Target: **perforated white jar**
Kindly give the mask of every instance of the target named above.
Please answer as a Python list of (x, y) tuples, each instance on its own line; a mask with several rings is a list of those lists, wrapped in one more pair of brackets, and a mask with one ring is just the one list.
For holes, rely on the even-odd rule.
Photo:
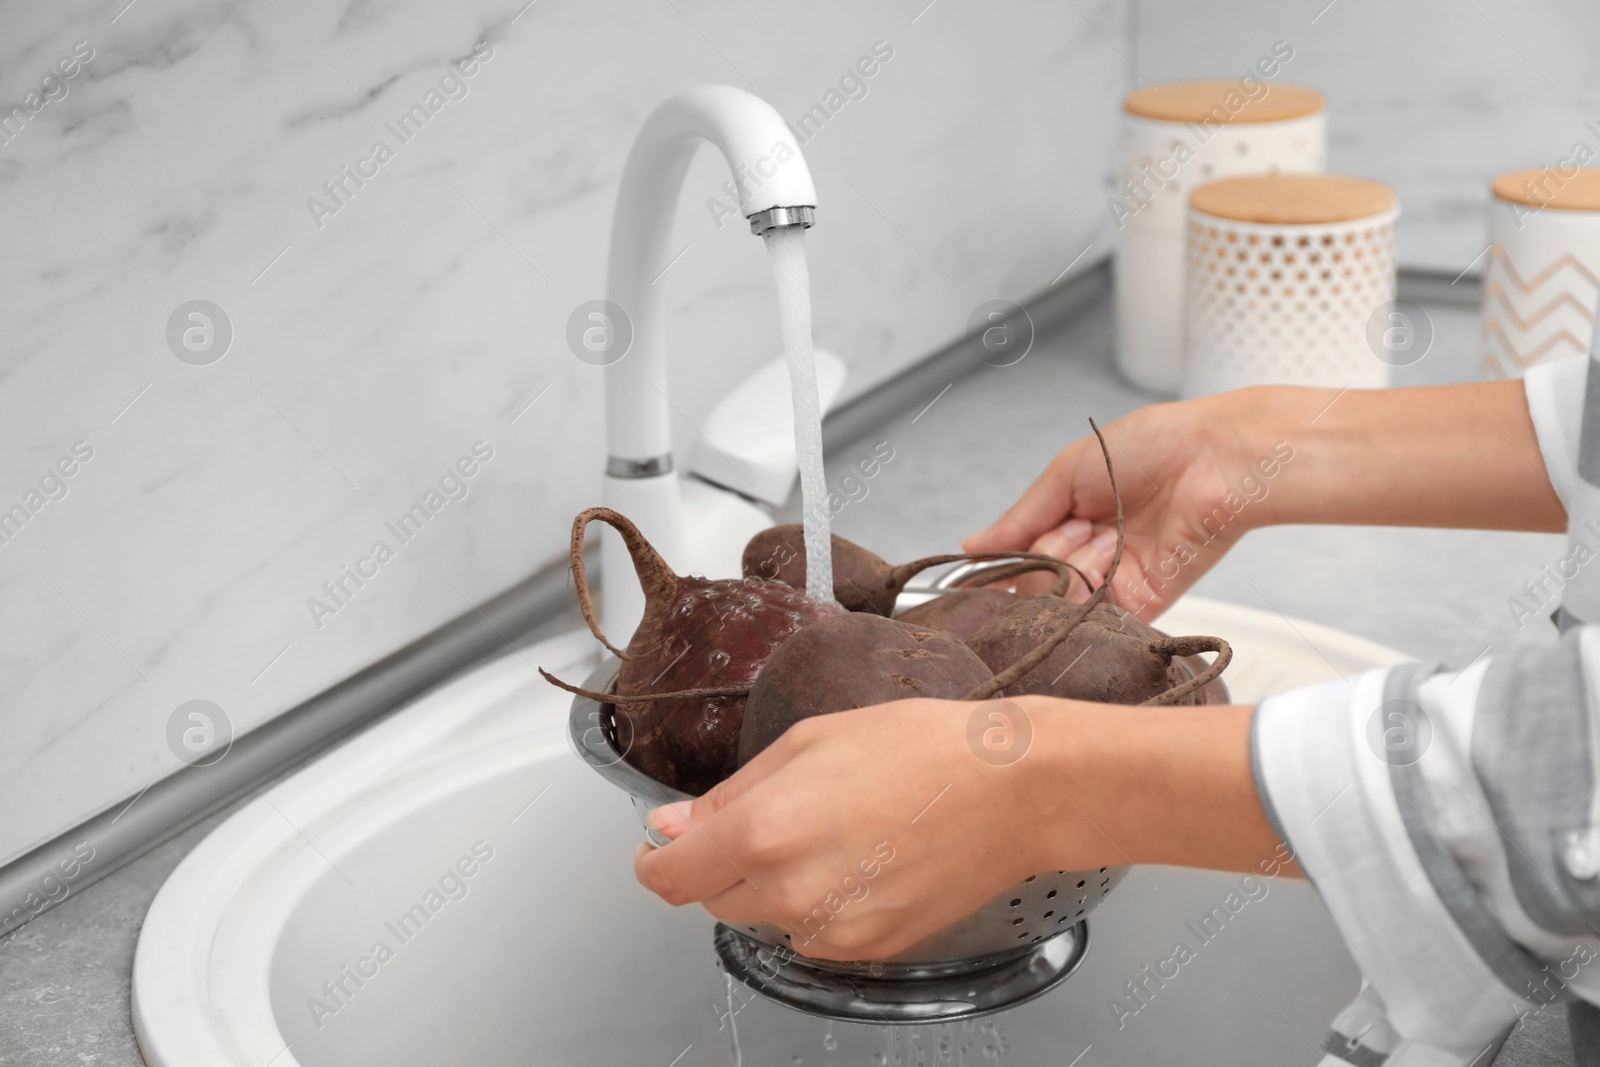
[(1269, 82), (1212, 81), (1169, 84), (1136, 91), (1125, 98), (1119, 187), (1109, 204), (1116, 230), (1116, 285), (1117, 357), (1121, 372), (1137, 385), (1170, 395), (1178, 390), (1183, 372), (1184, 219), (1191, 190), (1218, 178), (1244, 173), (1321, 172), (1326, 153), (1324, 100), (1319, 93), (1302, 87)]
[(1600, 299), (1600, 169), (1557, 166), (1505, 173), (1494, 180), (1490, 213), (1490, 238), (1482, 312), (1485, 377), (1520, 377), (1532, 365), (1588, 353), (1593, 333), (1596, 304)]
[(1379, 183), (1332, 175), (1266, 175), (1230, 179), (1199, 188), (1192, 196), (1187, 226), (1186, 313), (1186, 366), (1182, 394), (1189, 398), (1262, 383), (1367, 388), (1383, 387), (1389, 383), (1390, 362), (1374, 348), (1371, 330), (1384, 328), (1395, 297), (1396, 268), (1394, 226), (1399, 211), (1393, 192)]

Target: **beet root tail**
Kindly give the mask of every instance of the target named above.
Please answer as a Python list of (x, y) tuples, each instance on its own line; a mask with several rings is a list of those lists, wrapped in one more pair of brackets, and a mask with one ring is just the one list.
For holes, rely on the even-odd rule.
[(579, 513), (573, 522), (569, 557), (580, 607), (584, 620), (595, 637), (610, 651), (621, 659), (629, 659), (628, 654), (611, 643), (604, 634), (598, 621), (586, 575), (584, 556), (584, 536), (588, 523), (593, 520), (602, 521), (617, 531), (628, 550), (648, 603), (663, 603), (675, 595), (678, 580), (676, 575), (630, 519), (609, 508), (591, 507)]
[(1218, 637), (1197, 635), (1163, 639), (1154, 646), (1157, 651), (1169, 656), (1188, 656), (1206, 652), (1216, 652), (1216, 657), (1210, 665), (1193, 678), (1143, 702), (1147, 706), (1171, 705), (1208, 685), (1222, 674), (1231, 661), (1232, 651), (1229, 643)]

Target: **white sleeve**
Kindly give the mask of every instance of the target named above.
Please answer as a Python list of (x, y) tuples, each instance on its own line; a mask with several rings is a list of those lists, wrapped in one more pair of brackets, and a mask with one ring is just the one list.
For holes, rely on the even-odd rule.
[(1527, 371), (1523, 381), (1526, 399), (1546, 468), (1558, 496), (1570, 507), (1581, 481), (1576, 470), (1589, 359), (1585, 355), (1536, 366)]
[[(1518, 1019), (1534, 1012), (1565, 1012), (1565, 1001), (1599, 1002), (1600, 908), (1600, 625), (1572, 628), (1553, 646), (1521, 650), (1450, 673), (1428, 664), (1411, 664), (1271, 697), (1258, 705), (1251, 733), (1258, 790), (1269, 818), (1323, 898), (1366, 979), (1360, 995), (1336, 1020), (1325, 1046), (1327, 1065), (1463, 1067), (1486, 1063)], [(1534, 369), (1524, 383), (1541, 451), (1557, 494), (1570, 505), (1588, 492), (1576, 465), (1588, 360), (1583, 357)]]
[(1500, 1043), (1519, 1017), (1573, 997), (1600, 1003), (1600, 935), (1600, 812), (1596, 812), (1596, 768), (1600, 766), (1600, 627), (1581, 627), (1550, 647), (1526, 649), (1451, 673), (1426, 664), (1411, 664), (1271, 697), (1258, 705), (1251, 735), (1259, 792), (1269, 817), (1326, 903), (1368, 984), (1362, 996), (1386, 1024), (1362, 1037), (1336, 1023), (1328, 1051), (1343, 1041), (1365, 1048), (1367, 1058), (1341, 1056), (1353, 1064), (1387, 1056), (1389, 1064), (1471, 1064)]

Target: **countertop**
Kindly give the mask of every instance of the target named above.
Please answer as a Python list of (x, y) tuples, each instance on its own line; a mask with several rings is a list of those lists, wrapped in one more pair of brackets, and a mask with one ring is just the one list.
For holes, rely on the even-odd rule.
[[(1062, 445), (1085, 432), (1088, 415), (1104, 424), (1153, 399), (1124, 382), (1113, 369), (1110, 307), (1102, 306), (1038, 341), (1024, 360), (1005, 369), (983, 366), (914, 401), (870, 436), (832, 450), (828, 483), (835, 486), (883, 440), (894, 454), (838, 514), (835, 529), (892, 560), (943, 551), (1007, 507)], [(1506, 602), (1558, 555), (1563, 539), (1555, 535), (1297, 526), (1250, 533), (1196, 588), (1196, 593), (1338, 627), (1418, 656), (1463, 666), (1479, 655), (1554, 639), (1553, 628), (1533, 621), (1520, 629)], [(211, 816), (0, 941), (0, 1065), (136, 1067), (143, 1064), (130, 1028), (129, 995), (132, 958), (144, 912), (168, 873), (230, 810)], [(1477, 314), (1473, 307), (1429, 303), (1436, 338), (1428, 357), (1396, 373), (1397, 385), (1475, 380)], [(1534, 1016), (1512, 1036), (1495, 1063), (1505, 1067), (1570, 1063), (1564, 1017), (1553, 1011)]]

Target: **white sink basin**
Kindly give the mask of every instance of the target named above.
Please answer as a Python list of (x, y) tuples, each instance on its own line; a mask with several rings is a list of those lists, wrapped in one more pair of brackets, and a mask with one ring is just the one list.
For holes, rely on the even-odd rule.
[[(1359, 979), (1314, 891), (1279, 877), (1203, 942), (1189, 928), (1238, 885), (1238, 876), (1155, 868), (1133, 873), (1093, 917), (1091, 946), (1083, 968), (1053, 994), (991, 1020), (902, 1030), (824, 1023), (733, 990), (732, 1004), (711, 948), (711, 920), (697, 908), (671, 909), (634, 884), (630, 862), (641, 831), (628, 799), (582, 764), (565, 741), (569, 697), (537, 678), (534, 663), (576, 680), (598, 662), (590, 635), (577, 632), (502, 658), (411, 705), (274, 787), (220, 826), (179, 865), (151, 906), (140, 936), (133, 976), (133, 1024), (151, 1067), (345, 1067), (355, 1063), (690, 1067), (731, 1063), (733, 1029), (750, 1064), (1067, 1064), (1089, 1049), (1081, 1064), (1312, 1063), (1329, 1019), (1355, 992)], [(1237, 658), (1225, 677), (1237, 700), (1398, 661), (1400, 654), (1329, 629), (1231, 605), (1189, 600), (1171, 610), (1160, 625), (1173, 633), (1217, 633), (1233, 642)], [(1126, 987), (1167, 957), (1182, 938), (1195, 954), (1140, 1004)]]

